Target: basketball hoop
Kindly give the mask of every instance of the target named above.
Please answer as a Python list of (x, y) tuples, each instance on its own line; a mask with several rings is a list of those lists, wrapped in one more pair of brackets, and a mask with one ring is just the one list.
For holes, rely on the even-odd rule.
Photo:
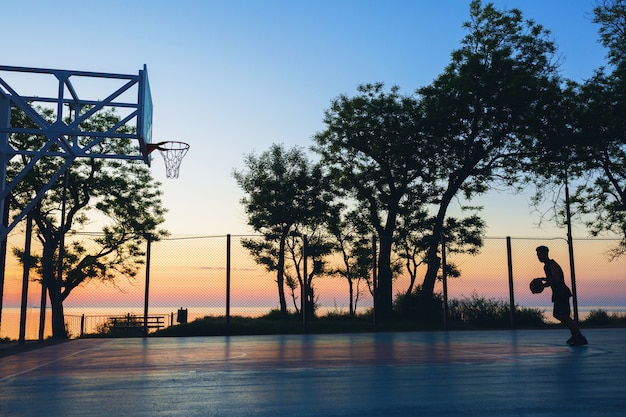
[(165, 162), (166, 170), (166, 178), (178, 178), (180, 165), (183, 158), (186, 154), (190, 146), (189, 144), (177, 141), (166, 141), (154, 144), (147, 144), (147, 153), (149, 154), (156, 149), (159, 150)]

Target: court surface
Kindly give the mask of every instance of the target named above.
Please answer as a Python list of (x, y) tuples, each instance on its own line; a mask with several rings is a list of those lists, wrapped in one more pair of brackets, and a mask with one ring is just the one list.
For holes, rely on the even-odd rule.
[(75, 340), (0, 358), (0, 416), (117, 416), (398, 416), (626, 416), (626, 329), (591, 329), (584, 331), (590, 342), (589, 346), (573, 348), (563, 344), (569, 333), (564, 330), (386, 333), (364, 334), (107, 339), (89, 339)]

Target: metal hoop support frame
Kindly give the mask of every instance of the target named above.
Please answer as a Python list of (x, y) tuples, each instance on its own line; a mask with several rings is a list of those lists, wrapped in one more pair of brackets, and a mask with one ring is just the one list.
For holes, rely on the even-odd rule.
[(190, 146), (188, 143), (177, 141), (166, 141), (147, 145), (147, 153), (148, 155), (155, 150), (159, 150), (165, 162), (166, 170), (166, 178), (178, 178), (180, 165)]

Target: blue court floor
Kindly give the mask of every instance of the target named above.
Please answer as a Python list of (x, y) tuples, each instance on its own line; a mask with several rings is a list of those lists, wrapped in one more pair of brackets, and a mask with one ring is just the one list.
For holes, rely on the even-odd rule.
[(575, 348), (566, 346), (567, 330), (388, 333), (366, 334), (114, 339), (83, 339), (48, 346), (0, 358), (0, 416), (66, 417), (77, 416), (362, 416), (571, 416), (626, 416), (626, 329), (592, 329), (585, 331), (590, 345)]

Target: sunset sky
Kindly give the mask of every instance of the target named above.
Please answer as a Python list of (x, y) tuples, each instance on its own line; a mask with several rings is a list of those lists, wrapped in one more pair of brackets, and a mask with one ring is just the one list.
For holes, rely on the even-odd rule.
[[(406, 95), (431, 82), (449, 62), (451, 52), (459, 46), (464, 33), (462, 23), (468, 19), (469, 0), (334, 0), (298, 1), (290, 0), (126, 1), (44, 1), (26, 0), (6, 2), (2, 7), (3, 22), (0, 29), (2, 65), (135, 74), (147, 64), (154, 105), (153, 141), (175, 140), (188, 142), (192, 147), (182, 163), (179, 180), (166, 179), (162, 160), (157, 155), (152, 164), (153, 175), (163, 182), (164, 204), (169, 210), (165, 227), (174, 235), (217, 235), (250, 233), (232, 171), (243, 168), (244, 154), (264, 152), (273, 143), (309, 148), (313, 135), (323, 129), (323, 112), (338, 94), (354, 94), (359, 84), (377, 82), (399, 86)], [(525, 16), (549, 28), (558, 47), (563, 76), (581, 82), (605, 63), (606, 51), (598, 44), (597, 27), (591, 22), (594, 0), (495, 0), (497, 8), (520, 8)], [(484, 206), (483, 215), (488, 225), (487, 236), (565, 237), (565, 231), (547, 224), (537, 227), (538, 215), (529, 208), (529, 195), (516, 195), (502, 189), (478, 198), (475, 204)], [(585, 229), (575, 224), (574, 237), (586, 237)]]

